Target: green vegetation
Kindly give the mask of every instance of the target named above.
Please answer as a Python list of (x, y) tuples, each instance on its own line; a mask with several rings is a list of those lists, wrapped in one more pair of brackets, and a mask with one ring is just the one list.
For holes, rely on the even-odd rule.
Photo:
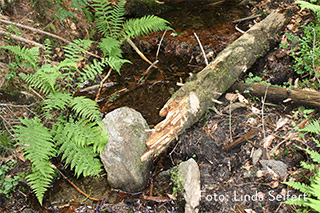
[[(302, 162), (301, 163), (302, 168), (307, 169), (315, 175), (310, 179), (310, 184), (308, 185), (304, 183), (296, 182), (290, 181), (292, 182), (286, 182), (284, 183), (299, 191), (309, 196), (304, 199), (289, 200), (284, 203), (293, 205), (297, 205), (303, 207), (309, 207), (318, 212), (320, 212), (320, 190), (319, 192), (320, 186), (320, 154), (316, 151), (311, 150), (297, 147), (307, 152), (314, 163), (310, 163)], [(309, 125), (298, 131), (313, 133), (319, 135), (320, 133), (320, 125), (319, 121), (312, 121)], [(320, 147), (320, 142), (314, 138), (313, 138), (317, 145), (317, 147)], [(305, 209), (299, 212), (309, 212)]]
[(4, 194), (8, 199), (10, 196), (10, 194), (15, 188), (18, 184), (19, 175), (13, 177), (7, 176), (5, 175), (12, 169), (16, 163), (17, 162), (10, 161), (5, 164), (1, 165), (0, 170), (0, 194)]
[[(320, 56), (320, 42), (318, 37), (320, 34), (320, 5), (319, 7), (320, 2), (317, 0), (310, 0), (311, 3), (301, 0), (295, 1), (302, 9), (306, 8), (312, 10), (315, 14), (315, 22), (307, 26), (302, 26), (303, 30), (303, 37), (295, 36), (291, 34), (287, 34), (288, 39), (292, 44), (293, 47), (291, 55), (294, 59), (294, 63), (293, 68), (297, 74), (308, 74), (312, 77), (316, 77), (313, 80), (314, 83), (311, 83), (309, 79), (304, 82), (310, 87), (319, 88), (320, 84), (320, 71), (319, 73), (320, 62), (318, 59)], [(284, 44), (281, 46), (285, 48), (286, 44)]]
[(183, 178), (180, 172), (179, 171), (178, 166), (174, 166), (176, 167), (173, 167), (170, 173), (171, 184), (173, 185), (173, 193), (172, 193), (175, 197), (178, 193), (182, 193), (184, 192), (183, 183)]
[[(29, 118), (20, 118), (21, 124), (14, 127), (17, 142), (24, 154), (25, 158), (31, 161), (31, 172), (26, 178), (41, 205), (45, 191), (50, 185), (55, 173), (55, 166), (50, 162), (53, 157), (61, 156), (66, 166), (73, 170), (76, 176), (100, 175), (102, 165), (98, 157), (107, 142), (108, 138), (103, 128), (98, 105), (92, 100), (85, 97), (74, 97), (74, 92), (85, 82), (89, 80), (95, 80), (95, 76), (102, 73), (108, 66), (120, 73), (120, 69), (124, 63), (130, 62), (122, 58), (120, 46), (127, 39), (157, 31), (169, 29), (168, 22), (155, 16), (146, 16), (139, 19), (124, 20), (124, 0), (112, 8), (110, 2), (94, 0), (91, 5), (96, 10), (95, 19), (97, 29), (104, 36), (98, 46), (104, 54), (103, 58), (95, 59), (81, 70), (78, 66), (79, 62), (87, 62), (84, 56), (94, 42), (89, 40), (76, 40), (64, 47), (65, 59), (58, 63), (51, 60), (51, 42), (46, 40), (45, 45), (46, 47), (42, 55), (39, 47), (28, 48), (17, 46), (4, 46), (0, 47), (13, 53), (16, 60), (11, 63), (11, 67), (27, 69), (31, 69), (33, 73), (19, 73), (18, 76), (40, 93), (44, 100), (41, 103), (42, 110), (39, 117)], [(83, 6), (88, 1), (72, 1)], [(45, 59), (40, 63), (40, 58)]]

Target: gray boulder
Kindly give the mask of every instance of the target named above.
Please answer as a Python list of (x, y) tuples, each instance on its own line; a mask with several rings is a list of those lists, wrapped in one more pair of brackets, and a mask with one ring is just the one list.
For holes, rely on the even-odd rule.
[(109, 139), (105, 149), (101, 152), (100, 157), (104, 165), (104, 167), (107, 173), (107, 178), (108, 182), (111, 187), (129, 192), (136, 192), (142, 190), (146, 184), (149, 176), (151, 162), (141, 162), (140, 158), (147, 149), (145, 143), (148, 137), (148, 133), (144, 130), (149, 129), (146, 121), (139, 112), (127, 107), (121, 107), (107, 114), (103, 120), (103, 124), (108, 135)]

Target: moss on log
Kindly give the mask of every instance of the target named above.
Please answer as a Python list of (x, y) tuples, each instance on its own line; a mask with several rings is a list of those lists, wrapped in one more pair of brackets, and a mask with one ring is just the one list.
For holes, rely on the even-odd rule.
[(284, 14), (273, 12), (262, 21), (258, 23), (227, 47), (206, 67), (176, 92), (172, 96), (160, 111), (160, 116), (166, 116), (165, 120), (156, 125), (149, 137), (146, 143), (148, 150), (141, 158), (142, 161), (146, 160), (156, 154), (161, 152), (180, 134), (187, 128), (190, 127), (199, 120), (209, 107), (213, 105), (215, 100), (219, 98), (236, 80), (240, 75), (253, 65), (256, 60), (267, 52), (274, 43), (280, 39), (280, 33), (286, 25), (289, 20)]

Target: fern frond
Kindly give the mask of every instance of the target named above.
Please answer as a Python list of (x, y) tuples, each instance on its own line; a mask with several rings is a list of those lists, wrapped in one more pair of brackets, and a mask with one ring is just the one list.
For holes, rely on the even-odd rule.
[(123, 64), (126, 63), (133, 63), (129, 61), (129, 60), (116, 57), (109, 57), (107, 60), (108, 63), (110, 67), (117, 71), (120, 75), (120, 70)]
[(300, 192), (304, 193), (308, 195), (311, 195), (311, 188), (310, 186), (303, 183), (297, 182), (283, 182), (283, 183), (288, 185), (297, 190), (302, 191)]
[(120, 2), (116, 4), (112, 10), (111, 11), (111, 16), (109, 24), (110, 30), (110, 36), (114, 38), (114, 39), (118, 39), (120, 35), (121, 29), (122, 31), (122, 26), (124, 22), (125, 18), (124, 16), (125, 14), (125, 0), (120, 0)]
[(126, 21), (123, 25), (123, 33), (124, 39), (135, 37), (148, 34), (152, 32), (156, 32), (166, 30), (172, 30), (172, 28), (168, 26), (169, 22), (159, 17), (151, 15), (150, 15), (137, 19), (130, 19)]
[(49, 160), (56, 154), (55, 145), (52, 139), (52, 136), (46, 127), (45, 127), (40, 123), (40, 119), (36, 117), (36, 118), (28, 120), (19, 118), (23, 125), (15, 126), (16, 138), (19, 142), (16, 144), (22, 146), (20, 147), (24, 153), (25, 158), (32, 162), (32, 169), (33, 173), (27, 176), (28, 182), (32, 185), (31, 187), (35, 193), (41, 205), (44, 193), (49, 186), (53, 177), (54, 169), (50, 167), (51, 164)]
[(83, 76), (78, 80), (82, 80), (80, 81), (83, 82), (89, 79), (93, 80), (97, 74), (101, 74), (106, 66), (108, 65), (108, 61), (107, 61), (104, 59), (103, 59), (100, 61), (94, 59), (92, 64), (87, 65), (86, 68), (78, 72)]
[(58, 78), (62, 77), (62, 75), (56, 68), (58, 67), (53, 67), (52, 68), (50, 64), (45, 64), (41, 66), (43, 67), (38, 68), (35, 74), (29, 74), (19, 73), (19, 76), (25, 81), (32, 86), (39, 89), (41, 91), (45, 94), (47, 94), (56, 91), (56, 82)]
[(50, 58), (51, 60), (51, 56), (50, 56), (52, 49), (52, 45), (50, 39), (45, 39), (44, 43), (45, 47), (44, 52), (44, 63), (49, 63), (51, 62)]
[(96, 18), (95, 22), (98, 30), (102, 35), (107, 36), (111, 34), (110, 27), (110, 19), (112, 18), (111, 13), (111, 2), (97, 0), (93, 0), (91, 6), (96, 10), (95, 14)]
[(121, 57), (121, 54), (122, 52), (120, 48), (121, 44), (117, 39), (110, 37), (106, 36), (104, 39), (103, 37), (99, 43), (99, 46), (103, 52), (105, 56), (114, 57)]
[(315, 164), (310, 163), (312, 164), (308, 164), (305, 162), (301, 162), (301, 164), (302, 168), (307, 169), (311, 171), (315, 171), (316, 169), (316, 168)]
[(298, 148), (305, 151), (309, 154), (311, 159), (315, 162), (319, 164), (320, 162), (320, 154), (318, 152), (311, 150), (302, 148), (302, 147), (297, 146)]
[(89, 48), (93, 42), (94, 41), (86, 40), (82, 40), (78, 39), (80, 40), (73, 40), (72, 43), (70, 43), (64, 47), (65, 54), (66, 58), (72, 61), (78, 61), (84, 58), (81, 54), (85, 52), (85, 51), (89, 49)]
[(311, 133), (320, 134), (320, 125), (319, 121), (315, 120), (314, 120), (304, 128), (303, 129), (299, 129), (299, 131), (305, 131)]
[(98, 104), (92, 100), (83, 96), (78, 96), (80, 97), (76, 97), (71, 100), (70, 105), (77, 116), (81, 117), (82, 118), (86, 118), (90, 120), (90, 121), (94, 121), (98, 119), (100, 119), (100, 115), (99, 108)]
[(49, 94), (43, 102), (45, 106), (44, 105), (44, 110), (49, 111), (50, 111), (54, 109), (61, 110), (66, 110), (66, 109), (70, 102), (72, 98), (72, 97), (69, 93), (65, 93), (55, 92), (57, 93), (53, 93)]
[(51, 168), (51, 162), (47, 161), (45, 161), (41, 163), (43, 164), (36, 166), (42, 168), (42, 170), (40, 170), (36, 168), (32, 165), (32, 173), (26, 176), (27, 181), (30, 185), (31, 183), (31, 188), (34, 192), (40, 204), (42, 205), (43, 198), (44, 194), (50, 186), (55, 172), (53, 168)]
[(70, 122), (65, 123), (65, 126), (59, 125), (55, 138), (60, 146), (59, 153), (63, 153), (62, 159), (66, 161), (66, 164), (70, 164), (71, 169), (75, 169), (76, 176), (83, 174), (84, 176), (93, 175), (97, 175), (101, 172), (101, 168), (102, 164), (97, 158), (99, 153), (97, 149), (95, 150), (89, 145), (93, 145), (98, 146), (97, 142), (98, 143), (102, 143), (102, 146), (105, 146), (107, 141), (102, 141), (106, 138), (101, 134), (101, 129), (97, 128), (95, 123), (89, 123), (89, 121), (85, 119), (82, 119), (74, 123)]
[[(24, 60), (28, 61), (28, 62), (35, 71), (38, 66), (39, 54), (39, 48), (41, 47), (36, 47), (30, 48), (30, 49), (25, 47), (21, 48), (20, 46), (0, 46), (0, 48), (9, 50), (10, 51), (11, 51), (17, 55)], [(26, 66), (26, 63), (25, 64)]]
[(301, 8), (301, 10), (305, 9), (309, 9), (313, 11), (313, 12), (317, 14), (318, 18), (320, 15), (320, 6), (315, 4), (310, 3), (302, 0), (298, 0), (294, 2), (299, 5)]

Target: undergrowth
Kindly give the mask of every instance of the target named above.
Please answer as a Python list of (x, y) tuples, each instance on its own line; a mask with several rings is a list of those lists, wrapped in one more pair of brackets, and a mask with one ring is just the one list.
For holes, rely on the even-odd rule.
[[(320, 154), (316, 151), (311, 150), (307, 148), (304, 148), (297, 146), (298, 148), (307, 152), (314, 163), (301, 162), (301, 167), (306, 169), (315, 174), (314, 176), (310, 178), (310, 184), (308, 185), (304, 183), (291, 181), (289, 182), (284, 182), (284, 183), (297, 190), (307, 195), (307, 197), (303, 199), (287, 200), (285, 203), (293, 205), (297, 205), (303, 207), (309, 207), (318, 212), (320, 212), (320, 158)], [(306, 132), (318, 135), (320, 134), (320, 125), (319, 121), (315, 120), (308, 125), (304, 128), (298, 131)], [(320, 143), (317, 139), (313, 138), (313, 139), (320, 149)], [(308, 212), (307, 208), (302, 210), (298, 210), (297, 212)]]
[[(51, 159), (58, 156), (73, 170), (76, 176), (98, 175), (102, 170), (102, 165), (98, 157), (107, 142), (108, 138), (104, 130), (100, 116), (99, 108), (96, 102), (85, 97), (74, 97), (74, 91), (89, 80), (95, 80), (96, 75), (101, 73), (109, 67), (119, 73), (123, 64), (130, 62), (122, 58), (120, 46), (125, 40), (152, 32), (169, 29), (168, 22), (156, 16), (147, 16), (137, 19), (125, 20), (124, 13), (125, 0), (121, 0), (114, 8), (108, 1), (92, 0), (90, 5), (95, 9), (95, 21), (97, 29), (103, 36), (98, 46), (104, 54), (103, 58), (95, 59), (83, 68), (78, 68), (80, 63), (87, 62), (84, 56), (94, 42), (89, 40), (76, 40), (64, 47), (65, 59), (60, 62), (54, 62), (51, 58), (51, 42), (46, 39), (45, 48), (41, 56), (39, 47), (30, 48), (17, 46), (4, 46), (0, 48), (14, 53), (17, 67), (28, 70), (28, 73), (20, 72), (18, 76), (34, 89), (44, 99), (41, 103), (42, 111), (32, 118), (20, 118), (21, 124), (14, 127), (17, 144), (24, 153), (25, 158), (31, 161), (31, 172), (26, 178), (41, 205), (45, 192), (52, 182), (56, 167), (51, 163)], [(73, 3), (83, 6), (89, 1), (83, 0), (73, 0)]]

